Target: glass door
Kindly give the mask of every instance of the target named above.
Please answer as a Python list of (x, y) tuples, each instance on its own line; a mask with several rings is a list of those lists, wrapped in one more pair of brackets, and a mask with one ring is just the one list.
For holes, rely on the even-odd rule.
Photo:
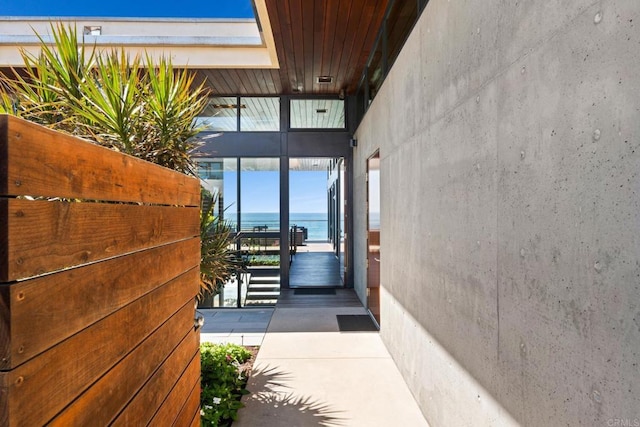
[(246, 293), (244, 297), (243, 306), (263, 306), (274, 305), (277, 301), (280, 291), (280, 269), (281, 263), (280, 252), (280, 245), (288, 243), (280, 241), (280, 158), (240, 158), (240, 174), (239, 209), (240, 213), (239, 234), (239, 246), (244, 260), (246, 264), (248, 277)]
[(328, 158), (290, 158), (289, 163), (289, 219), (291, 254), (290, 259), (289, 286), (293, 288), (310, 287), (343, 287), (341, 263), (342, 257), (342, 233), (343, 229), (342, 212), (342, 159)]
[(280, 172), (279, 158), (202, 158), (198, 161), (198, 170), (202, 185), (209, 194), (208, 199), (213, 200), (213, 212), (220, 221), (225, 221), (231, 229), (232, 237), (229, 242), (229, 247), (242, 259), (244, 267), (200, 302), (200, 307), (222, 307), (235, 308), (247, 306), (271, 306), (276, 303), (280, 292)]

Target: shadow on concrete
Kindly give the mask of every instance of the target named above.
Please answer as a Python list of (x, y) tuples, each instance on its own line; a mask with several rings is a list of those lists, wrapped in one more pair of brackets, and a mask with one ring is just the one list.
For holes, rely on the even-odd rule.
[(234, 422), (234, 426), (260, 426), (264, 427), (275, 426), (312, 426), (335, 427), (348, 425), (346, 419), (340, 417), (341, 412), (331, 409), (330, 405), (308, 396), (298, 394), (287, 385), (291, 377), (287, 372), (281, 371), (274, 367), (264, 366), (256, 369), (252, 372), (248, 386), (250, 394), (242, 400), (246, 407), (240, 410), (238, 421)]

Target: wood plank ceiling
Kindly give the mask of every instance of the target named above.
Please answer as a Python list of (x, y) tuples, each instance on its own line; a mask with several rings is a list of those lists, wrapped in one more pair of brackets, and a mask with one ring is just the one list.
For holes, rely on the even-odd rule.
[[(337, 94), (343, 89), (347, 95), (354, 93), (381, 24), (389, 0), (265, 0), (274, 36), (280, 69), (202, 69), (197, 71), (197, 81), (206, 80), (214, 95), (268, 95), (291, 94)], [(318, 76), (333, 76), (333, 83), (320, 84), (315, 81)]]

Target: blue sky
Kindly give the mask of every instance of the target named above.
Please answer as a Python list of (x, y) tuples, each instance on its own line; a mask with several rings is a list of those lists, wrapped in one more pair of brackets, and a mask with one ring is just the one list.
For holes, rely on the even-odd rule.
[(290, 212), (297, 213), (327, 213), (327, 172), (309, 171), (292, 171), (290, 174)]
[[(290, 176), (290, 213), (327, 213), (327, 208), (326, 204), (327, 184), (326, 172), (310, 171), (291, 171)], [(255, 213), (279, 212), (279, 173), (275, 171), (261, 171), (257, 172), (242, 172), (242, 212)], [(225, 173), (225, 205), (235, 204), (235, 173)], [(236, 210), (232, 207), (231, 212)]]
[(254, 18), (251, 0), (216, 0), (208, 2), (189, 0), (176, 1), (160, 0), (110, 0), (98, 1), (61, 0), (56, 1), (36, 0), (0, 0), (0, 16), (30, 16), (63, 17), (73, 16), (78, 17), (149, 17), (204, 18)]

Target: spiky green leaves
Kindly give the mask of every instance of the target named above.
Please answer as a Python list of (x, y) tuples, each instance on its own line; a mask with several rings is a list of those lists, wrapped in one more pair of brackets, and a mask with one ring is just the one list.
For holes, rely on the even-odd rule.
[(209, 200), (203, 200), (203, 206), (201, 210), (201, 257), (200, 268), (201, 286), (199, 298), (201, 298), (208, 292), (216, 294), (233, 273), (237, 273), (243, 269), (242, 261), (234, 247), (235, 243), (229, 223), (214, 214), (213, 210), (217, 199), (209, 197)]
[(21, 116), (27, 119), (61, 131), (92, 140), (100, 144), (185, 173), (195, 173), (190, 154), (196, 146), (192, 139), (198, 132), (194, 120), (206, 105), (207, 94), (203, 84), (194, 88), (192, 75), (183, 70), (175, 70), (171, 61), (165, 57), (155, 60), (150, 56), (130, 58), (124, 51), (98, 52), (95, 46), (87, 46), (79, 40), (75, 28), (59, 25), (51, 27), (53, 47), (49, 46), (43, 37), (38, 34), (41, 44), (41, 52), (38, 56), (22, 51), (25, 70), (14, 71), (12, 76), (1, 76), (0, 111)]

